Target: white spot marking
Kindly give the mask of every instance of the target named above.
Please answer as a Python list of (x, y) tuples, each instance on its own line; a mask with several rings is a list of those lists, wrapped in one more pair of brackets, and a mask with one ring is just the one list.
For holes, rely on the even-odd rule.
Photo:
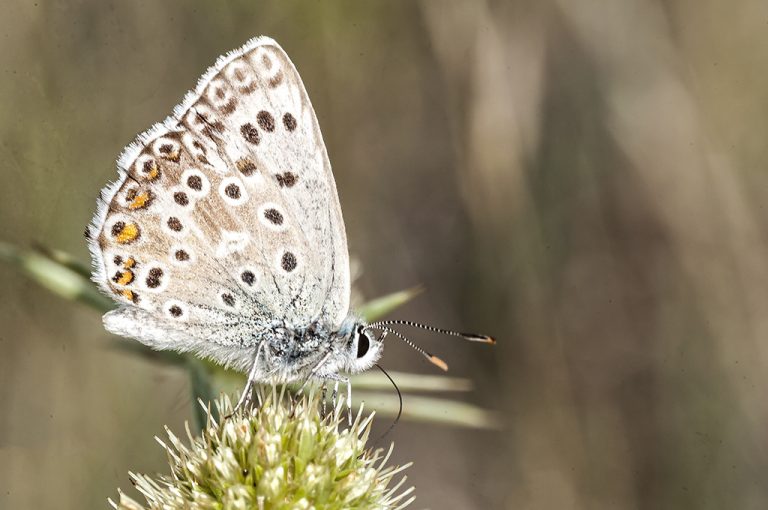
[[(182, 174), (180, 181), (182, 185), (193, 197), (200, 198), (206, 196), (210, 190), (210, 183), (207, 177), (197, 168), (187, 168)], [(190, 181), (190, 177), (199, 177), (201, 185), (199, 191), (193, 187), (198, 182), (194, 179)]]
[(237, 280), (241, 286), (250, 291), (254, 291), (257, 290), (258, 285), (260, 277), (258, 272), (256, 268), (252, 266), (243, 266), (238, 269)]
[(248, 195), (242, 181), (235, 177), (228, 177), (223, 179), (218, 188), (219, 194), (224, 201), (229, 205), (234, 206), (239, 206), (248, 201)]
[[(168, 256), (172, 264), (179, 266), (185, 266), (190, 265), (196, 262), (197, 258), (195, 253), (189, 246), (177, 244), (173, 246), (169, 249)], [(186, 260), (184, 260), (184, 254), (186, 254)], [(178, 257), (176, 252), (184, 252), (178, 254)]]
[[(169, 300), (164, 303), (163, 307), (163, 311), (167, 318), (176, 321), (185, 321), (189, 319), (189, 310), (188, 306), (184, 303), (178, 300)], [(181, 315), (178, 316), (174, 315), (173, 311), (181, 311)], [(174, 307), (179, 307), (175, 310)]]
[(179, 156), (180, 150), (180, 144), (174, 139), (164, 137), (160, 137), (152, 143), (153, 152), (157, 158), (172, 159), (176, 160)]
[[(276, 258), (276, 267), (279, 272), (285, 274), (291, 274), (295, 273), (300, 268), (301, 264), (299, 257), (294, 250), (288, 249), (282, 249), (277, 251)], [(289, 271), (283, 268), (283, 258), (285, 257), (290, 261), (291, 254), (295, 263), (295, 267)]]
[[(170, 275), (166, 265), (157, 261), (152, 261), (142, 265), (142, 269), (138, 277), (138, 283), (141, 289), (147, 292), (154, 293), (161, 293), (168, 287), (170, 279)], [(150, 287), (147, 281), (149, 278), (150, 282), (157, 281), (158, 285), (157, 287)], [(159, 276), (155, 273), (153, 273), (153, 269), (158, 269), (162, 272)]]
[(240, 306), (239, 300), (235, 297), (235, 293), (228, 289), (221, 288), (217, 294), (219, 301), (224, 308), (231, 310), (239, 310)]
[(221, 235), (222, 239), (216, 248), (215, 255), (218, 259), (229, 255), (233, 253), (243, 251), (250, 242), (250, 235), (246, 232), (242, 232), (222, 230)]
[[(192, 221), (186, 216), (174, 214), (162, 217), (160, 225), (162, 230), (169, 235), (176, 238), (183, 238), (187, 236), (190, 231), (190, 226), (189, 222)], [(179, 227), (180, 225), (180, 230), (174, 230)]]
[(236, 60), (226, 67), (225, 72), (226, 77), (234, 84), (241, 89), (242, 93), (253, 88), (254, 84), (254, 79), (251, 71), (247, 65), (241, 60)]
[[(261, 224), (274, 231), (283, 231), (287, 229), (288, 225), (288, 220), (282, 207), (274, 203), (268, 202), (259, 207), (258, 212), (258, 218)], [(269, 215), (271, 219), (267, 218), (269, 209), (277, 212), (278, 217), (271, 212)]]
[(218, 79), (210, 82), (206, 90), (206, 96), (211, 104), (218, 108), (225, 106), (233, 97), (232, 91), (228, 87), (227, 83), (222, 80)]

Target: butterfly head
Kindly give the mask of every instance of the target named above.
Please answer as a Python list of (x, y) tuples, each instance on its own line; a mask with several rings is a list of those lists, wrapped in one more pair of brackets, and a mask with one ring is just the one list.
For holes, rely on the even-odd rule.
[(347, 370), (352, 373), (356, 373), (364, 371), (372, 367), (381, 356), (383, 348), (382, 337), (377, 338), (375, 333), (362, 324), (357, 324), (354, 329), (347, 346)]

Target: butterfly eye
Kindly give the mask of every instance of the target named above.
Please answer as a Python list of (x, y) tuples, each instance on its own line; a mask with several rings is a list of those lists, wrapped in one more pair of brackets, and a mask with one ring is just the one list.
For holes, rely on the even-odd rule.
[(364, 357), (368, 352), (370, 347), (370, 343), (368, 337), (365, 333), (361, 333), (358, 338), (357, 351), (357, 358), (359, 359)]

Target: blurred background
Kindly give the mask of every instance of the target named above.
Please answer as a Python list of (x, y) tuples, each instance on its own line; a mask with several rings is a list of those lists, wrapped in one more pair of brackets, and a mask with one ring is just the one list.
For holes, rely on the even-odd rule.
[[(0, 29), (0, 239), (25, 248), (40, 244), (89, 260), (82, 233), (101, 187), (115, 176), (114, 159), (134, 136), (165, 117), (215, 58), (260, 33), (276, 38), (297, 65), (317, 112), (337, 180), (352, 253), (362, 268), (356, 288), (370, 298), (422, 283), (426, 291), (392, 315), (446, 327), (492, 333), (500, 340), (495, 349), (413, 334), (450, 364), (454, 375), (470, 378), (476, 386), (463, 400), (496, 412), (502, 425), (496, 431), (403, 421), (392, 432), (396, 462), (416, 461), (408, 472), (418, 498), (413, 508), (587, 509), (768, 508), (768, 248), (766, 235), (768, 86), (768, 3), (757, 0), (578, 1), (546, 0), (267, 2), (16, 0), (4, 3)], [(119, 486), (129, 490), (127, 471), (166, 472), (164, 451), (151, 438), (166, 424), (179, 432), (193, 411), (186, 372), (114, 349), (97, 311), (53, 295), (4, 262), (0, 267), (0, 508), (103, 508)], [(392, 343), (382, 361), (388, 369), (435, 374), (435, 370), (404, 346)]]

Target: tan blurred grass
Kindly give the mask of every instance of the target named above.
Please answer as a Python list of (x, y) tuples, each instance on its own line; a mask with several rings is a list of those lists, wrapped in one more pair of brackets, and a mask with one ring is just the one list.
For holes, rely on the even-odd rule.
[(494, 267), (505, 275), (486, 280), (497, 290), (475, 309), (488, 319), (487, 299), (514, 306), (506, 321), (517, 340), (501, 364), (513, 430), (507, 441), (518, 475), (507, 493), (515, 508), (669, 507), (748, 508), (764, 507), (766, 404), (759, 396), (766, 384), (766, 250), (759, 167), (765, 156), (764, 110), (766, 73), (765, 6), (750, 1), (733, 4), (678, 2), (658, 4), (582, 2), (455, 4), (451, 8), (425, 1), (426, 20), (453, 95), (461, 101), (454, 110), (461, 148), (460, 177), (479, 248), (475, 261), (478, 273)]

